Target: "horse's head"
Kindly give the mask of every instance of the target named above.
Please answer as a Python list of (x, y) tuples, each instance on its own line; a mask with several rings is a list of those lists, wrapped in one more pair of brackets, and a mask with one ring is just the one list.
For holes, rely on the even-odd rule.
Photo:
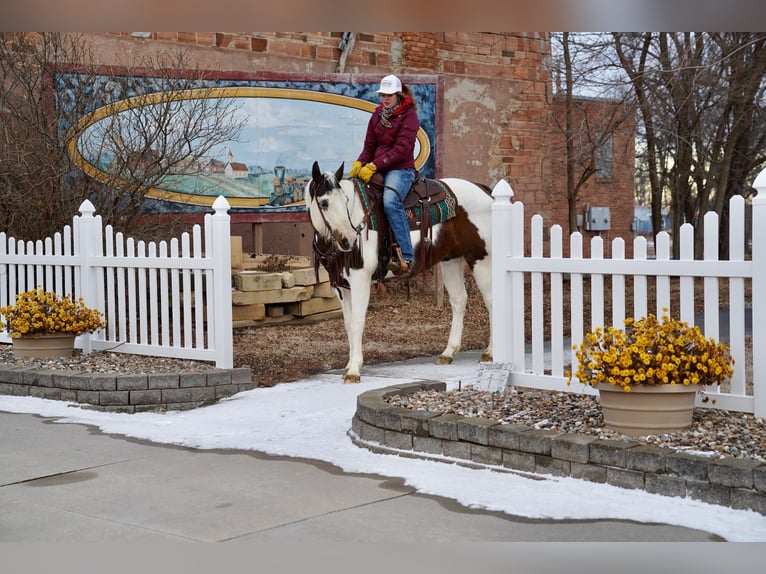
[(351, 251), (362, 226), (363, 218), (355, 225), (352, 220), (355, 216), (352, 212), (355, 196), (351, 184), (344, 188), (341, 184), (344, 168), (343, 162), (335, 172), (321, 172), (318, 164), (315, 160), (312, 169), (312, 179), (307, 183), (304, 193), (304, 199), (306, 203), (312, 225), (317, 233), (325, 239), (332, 239), (340, 251)]

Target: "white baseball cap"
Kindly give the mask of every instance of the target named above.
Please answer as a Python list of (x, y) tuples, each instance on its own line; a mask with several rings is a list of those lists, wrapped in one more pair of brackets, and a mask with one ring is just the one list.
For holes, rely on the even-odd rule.
[(377, 93), (386, 94), (393, 94), (398, 93), (402, 91), (402, 85), (400, 80), (397, 76), (393, 75), (388, 75), (381, 80), (379, 90), (377, 90)]

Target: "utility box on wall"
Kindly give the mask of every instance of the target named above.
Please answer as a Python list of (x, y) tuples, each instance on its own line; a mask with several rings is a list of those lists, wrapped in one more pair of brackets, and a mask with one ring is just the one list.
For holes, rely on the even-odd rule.
[(611, 225), (610, 207), (590, 207), (586, 215), (587, 219), (587, 229), (593, 231), (606, 231), (610, 229)]

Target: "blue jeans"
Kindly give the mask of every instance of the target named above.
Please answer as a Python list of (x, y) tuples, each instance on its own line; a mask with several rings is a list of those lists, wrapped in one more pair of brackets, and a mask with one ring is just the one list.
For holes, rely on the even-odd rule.
[(403, 259), (411, 263), (414, 259), (409, 227), (402, 202), (409, 190), (414, 180), (416, 171), (412, 168), (388, 171), (383, 178), (385, 187), (383, 197), (384, 210), (395, 239), (401, 250)]

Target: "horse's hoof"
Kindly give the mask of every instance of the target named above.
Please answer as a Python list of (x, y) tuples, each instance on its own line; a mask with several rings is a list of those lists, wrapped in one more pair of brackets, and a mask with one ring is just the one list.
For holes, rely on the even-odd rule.
[(448, 356), (442, 355), (437, 358), (436, 363), (436, 364), (443, 365), (448, 364), (452, 364), (453, 360), (453, 358)]
[(344, 384), (356, 384), (360, 383), (360, 376), (358, 375), (354, 375), (344, 374), (343, 381)]
[(483, 354), (481, 356), (479, 360), (479, 362), (492, 362), (493, 360), (492, 354), (490, 350), (485, 350)]

